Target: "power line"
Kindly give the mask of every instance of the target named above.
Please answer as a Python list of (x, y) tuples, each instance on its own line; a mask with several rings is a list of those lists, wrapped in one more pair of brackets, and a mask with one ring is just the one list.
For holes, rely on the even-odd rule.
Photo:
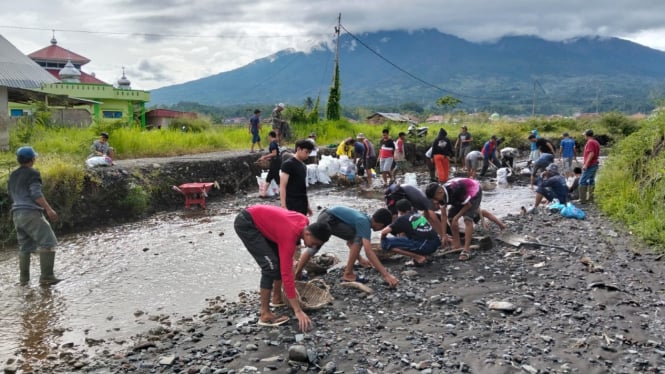
[(366, 48), (371, 52), (395, 68), (421, 83), (429, 87), (436, 89), (440, 91), (449, 93), (459, 97), (464, 97), (472, 99), (482, 100), (483, 98), (467, 95), (457, 92), (440, 87), (434, 84), (430, 83), (419, 77), (413, 74), (401, 67), (391, 61), (369, 46), (364, 42), (345, 28), (343, 25), (340, 25), (343, 30), (359, 43)]
[(98, 31), (88, 30), (66, 29), (21, 26), (9, 25), (0, 25), (0, 28), (22, 30), (48, 31), (59, 32), (65, 32), (89, 34), (119, 35), (124, 36), (137, 36), (167, 38), (202, 38), (221, 39), (244, 38), (251, 38), (268, 39), (279, 38), (302, 37), (318, 37), (328, 35), (324, 33), (318, 34), (288, 34), (276, 35), (272, 34), (268, 35), (248, 35), (244, 34), (240, 35), (236, 34), (230, 35), (222, 35), (224, 34), (214, 35), (186, 34), (170, 34), (152, 33), (130, 32)]

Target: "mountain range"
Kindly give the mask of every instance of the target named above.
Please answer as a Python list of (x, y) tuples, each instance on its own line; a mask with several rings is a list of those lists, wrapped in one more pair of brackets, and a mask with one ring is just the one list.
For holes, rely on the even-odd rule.
[[(356, 35), (344, 34), (340, 37), (339, 54), (342, 106), (380, 108), (415, 103), (425, 108), (434, 106), (437, 98), (450, 95), (463, 101), (457, 107), (469, 111), (496, 111), (508, 114), (565, 114), (617, 110), (629, 113), (649, 111), (665, 94), (665, 53), (619, 38), (584, 37), (563, 41), (548, 41), (534, 36), (507, 36), (493, 42), (475, 43), (431, 29), (414, 31), (386, 31)], [(236, 69), (185, 83), (155, 89), (151, 93), (151, 105), (166, 106), (182, 102), (192, 102), (214, 106), (274, 104), (278, 102), (299, 105), (307, 98), (320, 96), (324, 104), (331, 84), (335, 57), (334, 48), (322, 44), (308, 53), (285, 50)]]

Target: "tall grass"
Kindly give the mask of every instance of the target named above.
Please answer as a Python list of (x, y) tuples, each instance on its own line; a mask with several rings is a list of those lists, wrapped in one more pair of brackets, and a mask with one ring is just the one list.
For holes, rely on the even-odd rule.
[(620, 142), (612, 149), (607, 161), (599, 170), (596, 191), (596, 199), (603, 210), (612, 217), (625, 223), (631, 231), (647, 241), (653, 243), (665, 244), (665, 115), (661, 115), (647, 121), (638, 131), (633, 133)]

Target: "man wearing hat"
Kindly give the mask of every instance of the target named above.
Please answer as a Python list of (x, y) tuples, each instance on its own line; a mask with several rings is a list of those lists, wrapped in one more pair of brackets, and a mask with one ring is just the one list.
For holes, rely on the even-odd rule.
[(546, 168), (539, 179), (539, 183), (536, 192), (535, 205), (526, 212), (531, 213), (537, 213), (536, 209), (544, 199), (550, 202), (557, 198), (561, 204), (566, 204), (568, 195), (568, 189), (565, 178), (559, 174), (559, 167), (554, 163), (550, 163)]
[(101, 132), (99, 138), (93, 142), (91, 148), (92, 154), (88, 158), (92, 157), (101, 156), (107, 156), (112, 159), (114, 156), (114, 149), (110, 145), (108, 141), (109, 139), (109, 134), (106, 132)]
[(47, 285), (58, 283), (60, 279), (56, 278), (53, 273), (55, 254), (54, 249), (58, 243), (50, 224), (44, 217), (44, 212), (52, 222), (58, 219), (58, 215), (52, 208), (42, 193), (42, 181), (39, 171), (33, 168), (37, 154), (32, 147), (24, 146), (15, 151), (20, 167), (11, 173), (8, 183), (8, 191), (12, 201), (11, 212), (16, 231), (19, 251), (20, 284), (28, 284), (30, 277), (30, 262), (32, 253), (39, 253), (41, 273), (40, 284)]
[(365, 148), (365, 152), (362, 158), (364, 165), (363, 165), (366, 172), (367, 187), (372, 187), (372, 170), (376, 165), (377, 159), (375, 151), (372, 143), (365, 137), (364, 133), (358, 133), (357, 138), (362, 143)]
[(276, 132), (277, 136), (278, 144), (281, 145), (283, 141), (287, 134), (285, 130), (286, 130), (286, 121), (282, 119), (282, 112), (285, 107), (285, 103), (279, 103), (273, 110), (271, 115), (272, 129)]
[(573, 162), (577, 158), (575, 147), (576, 143), (575, 140), (570, 137), (568, 132), (564, 132), (563, 137), (560, 143), (560, 152), (559, 156), (563, 166), (563, 171), (566, 177), (572, 176), (573, 172)]

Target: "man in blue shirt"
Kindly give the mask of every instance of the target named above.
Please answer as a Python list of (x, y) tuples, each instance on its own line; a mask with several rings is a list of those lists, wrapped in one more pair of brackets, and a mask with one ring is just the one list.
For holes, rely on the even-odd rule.
[(565, 177), (570, 177), (573, 172), (573, 161), (576, 161), (576, 152), (575, 147), (576, 143), (574, 139), (570, 138), (568, 132), (563, 132), (563, 138), (560, 143), (560, 159), (563, 165), (563, 170), (565, 174)]
[[(353, 282), (351, 281), (365, 282), (364, 278), (359, 277), (354, 274), (353, 267), (356, 261), (367, 264), (360, 255), (361, 247), (365, 252), (370, 265), (379, 272), (391, 288), (396, 287), (399, 281), (383, 266), (378, 257), (371, 247), (371, 231), (378, 231), (389, 225), (392, 221), (392, 214), (385, 208), (378, 209), (371, 218), (366, 214), (357, 210), (343, 206), (336, 206), (324, 210), (320, 213), (317, 222), (326, 222), (330, 227), (332, 235), (347, 241), (349, 249), (349, 257), (342, 277), (342, 281)], [(310, 259), (319, 249), (307, 248), (301, 255), (297, 264), (295, 273), (297, 280), (305, 266)]]

